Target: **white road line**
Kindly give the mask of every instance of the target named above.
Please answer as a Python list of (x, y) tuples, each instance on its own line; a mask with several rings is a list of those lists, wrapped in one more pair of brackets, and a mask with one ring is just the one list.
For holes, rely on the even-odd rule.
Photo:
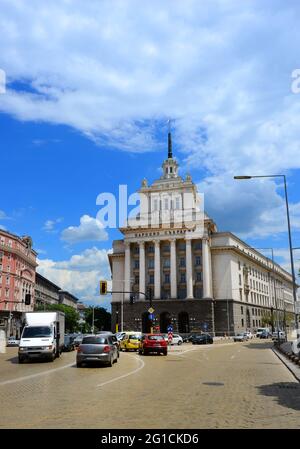
[(18, 382), (30, 379), (41, 376), (47, 374), (52, 374), (50, 373), (56, 372), (69, 367), (74, 366), (74, 361), (73, 363), (57, 368), (50, 370), (45, 371), (30, 375), (21, 377), (14, 379), (9, 380), (1, 382), (0, 381), (0, 386), (1, 386)]
[(136, 369), (135, 370), (123, 375), (116, 378), (110, 380), (97, 385), (96, 387), (101, 387), (108, 384), (127, 377), (136, 373), (142, 369), (143, 369), (145, 365), (144, 361), (140, 358), (136, 357), (134, 357), (140, 364), (140, 366)]

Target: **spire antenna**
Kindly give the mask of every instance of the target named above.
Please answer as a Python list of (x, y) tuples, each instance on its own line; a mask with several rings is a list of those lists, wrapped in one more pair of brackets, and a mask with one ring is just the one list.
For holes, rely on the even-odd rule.
[(173, 157), (172, 154), (172, 145), (171, 128), (171, 121), (169, 118), (168, 123), (168, 159), (172, 158)]

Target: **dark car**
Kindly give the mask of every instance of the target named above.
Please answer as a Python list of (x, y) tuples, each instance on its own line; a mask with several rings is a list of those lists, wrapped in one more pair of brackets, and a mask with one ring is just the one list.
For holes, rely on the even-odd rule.
[(75, 350), (75, 346), (74, 339), (76, 338), (71, 335), (65, 335), (64, 339), (64, 343), (63, 350), (65, 352), (69, 352)]
[(261, 339), (265, 339), (273, 337), (272, 336), (272, 335), (270, 331), (265, 330), (261, 332), (260, 337)]
[(192, 340), (192, 344), (213, 344), (213, 338), (208, 334), (200, 334), (198, 335), (194, 335)]
[(76, 366), (80, 367), (84, 364), (92, 362), (100, 362), (101, 364), (105, 364), (111, 367), (111, 366), (118, 361), (118, 351), (116, 346), (113, 342), (111, 335), (105, 334), (99, 335), (92, 335), (83, 337), (82, 343), (77, 347)]

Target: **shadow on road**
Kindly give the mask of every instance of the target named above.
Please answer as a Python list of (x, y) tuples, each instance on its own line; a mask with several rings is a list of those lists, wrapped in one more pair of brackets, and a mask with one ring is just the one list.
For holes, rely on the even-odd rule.
[(264, 385), (257, 387), (259, 394), (265, 396), (274, 397), (278, 404), (287, 408), (292, 409), (299, 411), (300, 409), (300, 384), (295, 382), (282, 382), (268, 385)]
[[(51, 363), (46, 359), (37, 359), (39, 358), (35, 359), (26, 360), (23, 364), (28, 364), (45, 363)], [(12, 357), (5, 360), (5, 361), (9, 362), (13, 364), (19, 364), (18, 357)]]
[(270, 349), (274, 347), (274, 343), (271, 341), (267, 341), (269, 342), (259, 343), (250, 343), (243, 345), (245, 347), (251, 349)]

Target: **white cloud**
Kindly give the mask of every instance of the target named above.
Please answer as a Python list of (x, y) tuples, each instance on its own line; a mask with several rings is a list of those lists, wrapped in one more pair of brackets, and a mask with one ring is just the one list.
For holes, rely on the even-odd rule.
[(48, 220), (44, 223), (43, 230), (50, 233), (54, 232), (58, 232), (55, 229), (55, 225), (62, 222), (63, 220), (63, 218), (59, 218), (52, 220)]
[[(109, 298), (99, 296), (99, 279), (105, 279), (109, 280), (111, 277), (107, 253), (104, 249), (100, 250), (95, 247), (84, 250), (81, 254), (74, 255), (68, 260), (60, 261), (56, 261), (49, 259), (39, 259), (37, 271), (42, 275), (50, 280), (65, 290), (69, 291), (82, 301), (101, 306), (105, 305), (109, 309)], [(109, 281), (109, 287), (111, 290), (111, 281)]]
[[(99, 145), (111, 146), (127, 151), (137, 152), (152, 151), (160, 148), (158, 133), (167, 117), (174, 117), (174, 141), (184, 158), (185, 165), (204, 170), (209, 175), (203, 183), (210, 184), (212, 178), (223, 179), (223, 191), (234, 192), (230, 179), (235, 174), (257, 174), (282, 172), (300, 168), (300, 96), (291, 93), (292, 71), (299, 66), (300, 29), (298, 25), (300, 6), (296, 0), (264, 2), (257, 0), (248, 3), (231, 0), (213, 0), (204, 4), (196, 0), (178, 0), (143, 2), (136, 0), (89, 2), (82, 0), (75, 2), (55, 0), (43, 8), (37, 0), (29, 0), (22, 4), (16, 0), (3, 0), (1, 7), (2, 46), (6, 50), (0, 54), (0, 66), (7, 74), (8, 84), (6, 94), (1, 96), (0, 109), (21, 120), (36, 120), (68, 125), (79, 131)], [(240, 230), (247, 233), (260, 231), (263, 223), (272, 233), (278, 226), (267, 215), (280, 210), (280, 199), (275, 188), (267, 187), (268, 197), (258, 196), (262, 188), (252, 184), (253, 194), (243, 186), (238, 187), (245, 200), (232, 221), (248, 216), (248, 227), (245, 219)], [(212, 207), (223, 220), (228, 222), (228, 215), (221, 204), (218, 209), (211, 201)], [(22, 81), (24, 89), (14, 89), (13, 81)], [(227, 205), (237, 212), (230, 202), (228, 197)], [(260, 214), (255, 228), (256, 211)], [(251, 199), (257, 201), (256, 207), (252, 207)]]
[(102, 241), (108, 239), (108, 235), (104, 228), (103, 224), (98, 220), (87, 215), (83, 215), (80, 219), (80, 225), (77, 227), (71, 226), (63, 230), (61, 234), (61, 239), (65, 241), (70, 244), (73, 244), (81, 242), (94, 241)]
[(9, 218), (6, 213), (2, 210), (0, 210), (0, 220), (8, 220)]

